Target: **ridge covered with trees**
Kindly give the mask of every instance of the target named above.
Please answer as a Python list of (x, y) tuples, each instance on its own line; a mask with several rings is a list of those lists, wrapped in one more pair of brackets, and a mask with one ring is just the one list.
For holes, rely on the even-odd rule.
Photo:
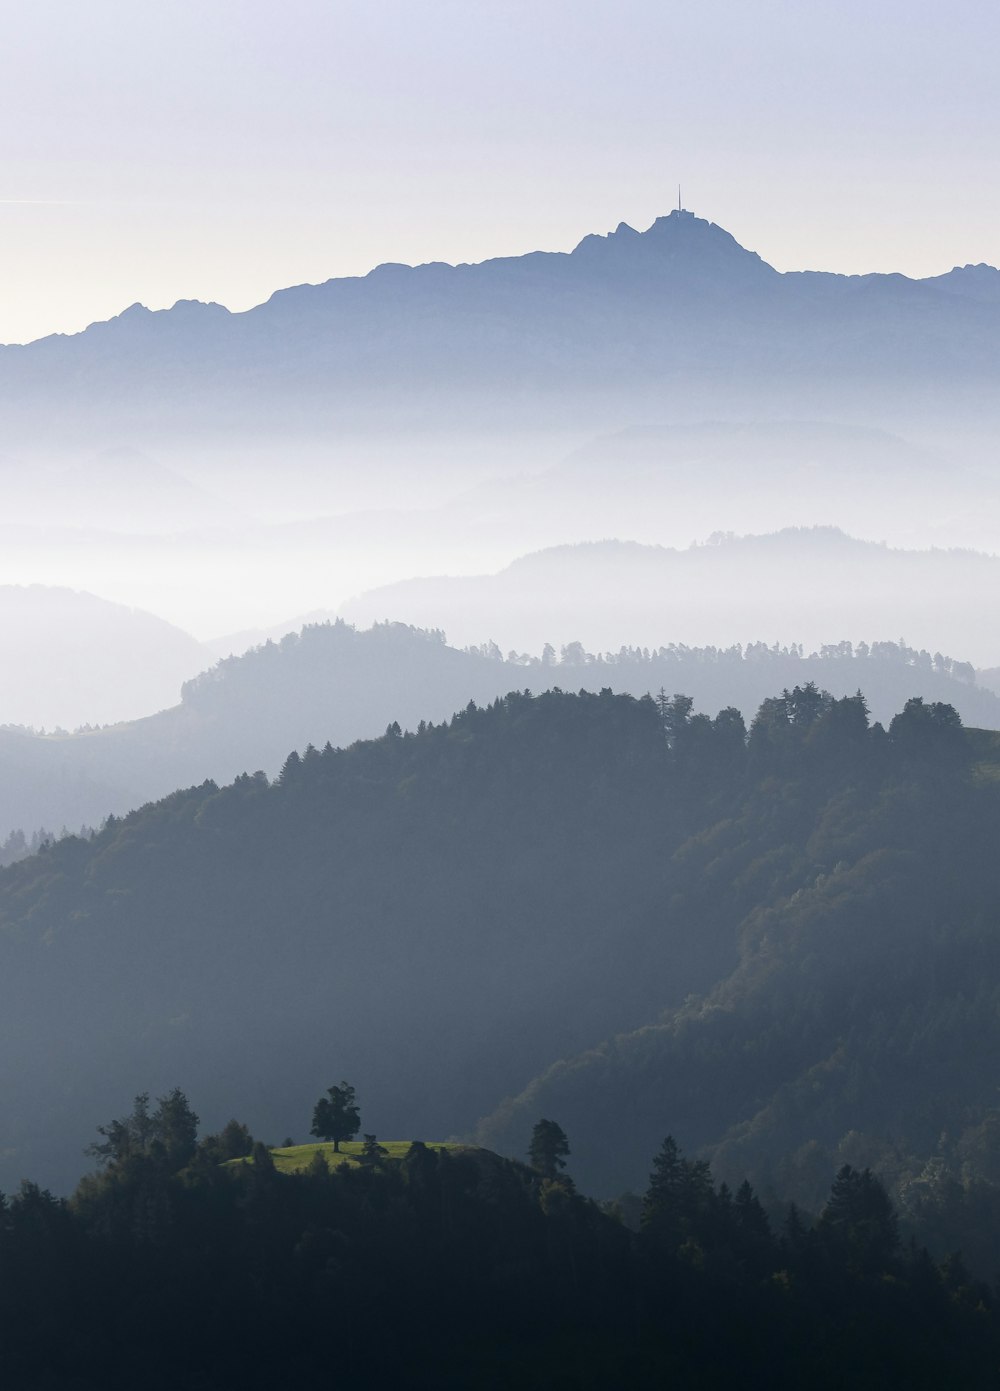
[[(151, 1391), (186, 1385), (201, 1391), (337, 1380), (439, 1391), (472, 1385), (498, 1388), (717, 1386), (924, 1388), (993, 1386), (1000, 1349), (1000, 1311), (994, 1293), (954, 1256), (936, 1264), (923, 1248), (900, 1240), (898, 1218), (883, 1186), (870, 1171), (841, 1166), (815, 1223), (788, 1207), (772, 1221), (748, 1182), (735, 1191), (715, 1182), (705, 1161), (686, 1158), (670, 1135), (658, 1147), (644, 1195), (630, 1211), (585, 1199), (562, 1169), (569, 1142), (557, 1123), (543, 1119), (534, 1132), (530, 1167), (484, 1151), (435, 1149), (415, 1140), (393, 1159), (370, 1137), (363, 1162), (353, 1166), (321, 1152), (294, 1174), (279, 1171), (269, 1149), (237, 1122), (198, 1141), (198, 1117), (176, 1087), (153, 1107), (141, 1093), (130, 1116), (99, 1127), (101, 1171), (85, 1177), (67, 1202), (28, 1181), (0, 1205), (0, 1371), (4, 1383), (53, 1391), (123, 1391), (134, 1386), (137, 1366)], [(221, 1142), (235, 1135), (235, 1160)]]
[[(7, 1046), (0, 1059), (8, 1105), (2, 1121), (7, 1186), (26, 1174), (58, 1187), (70, 1184), (93, 1110), (145, 1082), (164, 1090), (178, 1074), (193, 1080), (213, 1126), (234, 1106), (258, 1129), (281, 1135), (325, 1087), (330, 1055), (362, 1086), (376, 1131), (468, 1133), (481, 1115), (489, 1147), (522, 1154), (538, 1115), (558, 1115), (574, 1137), (576, 1171), (591, 1191), (611, 1196), (637, 1184), (647, 1155), (669, 1127), (688, 1149), (712, 1148), (720, 1174), (747, 1173), (765, 1190), (817, 1202), (809, 1176), (858, 1159), (885, 1172), (890, 1138), (902, 1157), (894, 1173), (913, 1195), (936, 1172), (962, 1192), (994, 1181), (988, 1140), (996, 1121), (992, 1059), (1000, 1044), (990, 1005), (1000, 974), (994, 955), (1000, 753), (994, 735), (964, 730), (949, 705), (912, 700), (887, 728), (869, 724), (863, 697), (832, 698), (808, 683), (765, 701), (748, 731), (738, 710), (699, 716), (689, 698), (517, 693), (405, 735), (394, 722), (379, 741), (290, 755), (276, 783), (257, 775), (191, 789), (107, 824), (92, 841), (69, 838), (0, 873), (0, 1002)], [(495, 1113), (499, 1097), (521, 1098)]]
[(361, 632), (341, 621), (311, 625), (237, 657), (226, 658), (184, 685), (181, 704), (140, 721), (46, 738), (23, 729), (0, 727), (0, 838), (20, 829), (29, 840), (35, 828), (93, 825), (208, 776), (220, 783), (259, 768), (273, 778), (291, 750), (378, 736), (391, 721), (413, 729), (421, 719), (439, 722), (472, 701), (486, 705), (512, 689), (609, 689), (638, 696), (662, 687), (686, 692), (709, 715), (732, 703), (749, 714), (777, 690), (813, 681), (839, 697), (864, 689), (874, 718), (887, 723), (911, 695), (953, 704), (968, 725), (1000, 729), (1000, 696), (977, 682), (972, 664), (891, 641), (829, 643), (814, 651), (758, 641), (724, 648), (671, 643), (650, 648), (622, 647), (613, 652), (589, 652), (578, 641), (546, 646), (536, 654), (500, 650), (494, 642), (461, 651), (447, 644), (442, 633), (387, 622)]

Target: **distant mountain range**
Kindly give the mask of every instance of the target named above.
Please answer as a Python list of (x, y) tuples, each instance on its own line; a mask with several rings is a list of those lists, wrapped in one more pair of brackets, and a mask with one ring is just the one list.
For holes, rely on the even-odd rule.
[[(943, 546), (1000, 550), (1000, 481), (957, 450), (928, 446), (873, 428), (817, 421), (785, 421), (630, 427), (570, 443), (559, 435), (525, 446), (521, 438), (453, 442), (444, 462), (436, 450), (442, 439), (403, 435), (371, 445), (372, 455), (344, 441), (325, 462), (293, 445), (277, 459), (210, 464), (200, 455), (164, 463), (161, 450), (5, 465), (11, 503), (0, 518), (1, 577), (80, 588), (161, 613), (203, 638), (250, 628), (263, 633), (286, 615), (336, 611), (338, 604), (375, 586), (433, 574), (467, 575), (499, 570), (520, 555), (555, 546), (614, 537), (682, 549), (717, 532), (763, 533), (820, 522), (900, 548)], [(961, 651), (960, 643), (944, 632), (927, 641)], [(212, 484), (189, 483), (201, 470)], [(905, 631), (893, 620), (882, 632)], [(433, 614), (420, 623), (443, 626)], [(240, 648), (212, 647), (219, 656)]]
[(285, 289), (250, 311), (234, 314), (219, 305), (187, 301), (154, 313), (138, 304), (82, 333), (0, 348), (0, 398), (8, 443), (136, 443), (156, 438), (243, 438), (279, 430), (287, 442), (319, 431), (422, 426), (600, 425), (645, 416), (674, 419), (767, 413), (892, 420), (905, 416), (997, 419), (994, 385), (1000, 361), (1000, 270), (977, 264), (916, 282), (899, 275), (846, 276), (820, 272), (780, 273), (721, 228), (688, 212), (674, 211), (641, 233), (623, 224), (607, 236), (587, 235), (572, 252), (534, 253), (471, 265), (379, 266), (368, 275)]
[(552, 548), (523, 557), (494, 575), (423, 578), (375, 589), (341, 606), (343, 617), (361, 625), (390, 618), (424, 627), (440, 627), (459, 645), (491, 637), (503, 648), (535, 650), (570, 633), (594, 650), (655, 643), (666, 632), (674, 642), (728, 646), (753, 634), (766, 640), (796, 640), (814, 648), (835, 637), (873, 631), (902, 634), (910, 644), (935, 650), (943, 639), (978, 664), (992, 664), (1000, 560), (972, 551), (906, 551), (852, 538), (833, 527), (789, 528), (764, 536), (719, 535), (708, 544), (679, 549), (613, 540)]

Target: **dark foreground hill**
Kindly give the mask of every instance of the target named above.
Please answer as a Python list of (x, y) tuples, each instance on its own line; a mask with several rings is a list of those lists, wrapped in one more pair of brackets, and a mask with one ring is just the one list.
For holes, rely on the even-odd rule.
[(699, 709), (712, 714), (730, 704), (751, 712), (773, 691), (812, 680), (839, 697), (864, 688), (874, 718), (887, 722), (912, 694), (953, 704), (968, 724), (1000, 729), (1000, 696), (977, 685), (971, 664), (893, 642), (831, 643), (813, 652), (752, 642), (727, 648), (662, 646), (649, 651), (621, 647), (613, 653), (592, 654), (576, 641), (537, 656), (504, 657), (495, 645), (462, 651), (447, 645), (440, 633), (418, 631), (394, 622), (360, 632), (340, 622), (312, 625), (240, 657), (228, 658), (184, 685), (180, 704), (141, 720), (69, 736), (40, 737), (25, 730), (0, 729), (0, 839), (12, 831), (97, 825), (110, 813), (118, 815), (207, 777), (224, 784), (245, 771), (277, 775), (290, 749), (377, 736), (393, 721), (412, 729), (423, 719), (439, 722), (473, 701), (483, 705), (512, 689), (611, 689), (639, 696), (663, 688), (692, 694)]
[(0, 1377), (7, 1386), (43, 1391), (133, 1391), (137, 1367), (148, 1391), (204, 1391), (337, 1384), (425, 1391), (523, 1391), (743, 1387), (935, 1391), (943, 1385), (975, 1391), (994, 1386), (1000, 1327), (995, 1297), (954, 1258), (937, 1267), (924, 1250), (902, 1247), (896, 1215), (873, 1175), (842, 1168), (814, 1227), (792, 1213), (775, 1229), (747, 1184), (734, 1194), (713, 1185), (704, 1165), (685, 1159), (669, 1140), (659, 1147), (638, 1232), (580, 1196), (566, 1177), (476, 1151), (438, 1153), (417, 1141), (399, 1159), (331, 1170), (322, 1157), (301, 1173), (282, 1174), (259, 1142), (248, 1162), (222, 1166), (196, 1135), (185, 1097), (164, 1098), (176, 1123), (148, 1135), (83, 1183), (67, 1206), (30, 1183), (0, 1208)]
[(912, 1179), (939, 1160), (942, 1130), (955, 1138), (956, 1172), (990, 1180), (1000, 980), (995, 915), (1000, 873), (992, 848), (1000, 825), (1000, 757), (993, 736), (963, 732), (951, 707), (913, 702), (888, 730), (869, 726), (861, 698), (832, 701), (808, 685), (762, 706), (748, 740), (738, 711), (692, 717), (688, 701), (611, 695), (519, 694), (415, 733), (289, 758), (276, 784), (255, 776), (193, 788), (110, 824), (91, 842), (69, 839), (0, 874), (0, 998), (4, 1173), (66, 1184), (92, 1118), (142, 1086), (163, 1090), (180, 1079), (201, 1097), (211, 1125), (230, 1107), (267, 1134), (299, 1133), (331, 1069), (362, 1087), (376, 1132), (458, 1133), (552, 1064), (667, 1017), (667, 1021), (555, 1073), (491, 1126), (497, 1142), (519, 1151), (540, 1107), (571, 1122), (581, 1179), (605, 1194), (640, 1181), (655, 1136), (676, 1129), (686, 1144), (732, 1147), (733, 1163), (793, 1184), (816, 1143), (823, 1163), (856, 1132), (867, 1153), (893, 1141)]

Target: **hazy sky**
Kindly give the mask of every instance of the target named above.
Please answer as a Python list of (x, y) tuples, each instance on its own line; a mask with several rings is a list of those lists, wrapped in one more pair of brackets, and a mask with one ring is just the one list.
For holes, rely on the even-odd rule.
[(686, 206), (723, 225), (780, 269), (897, 270), (923, 276), (969, 261), (1000, 262), (1000, 109), (995, 90), (1000, 10), (994, 0), (883, 1), (669, 0), (283, 0), (34, 0), (5, 9), (0, 56), (0, 341), (20, 341), (108, 317), (136, 300), (157, 308), (189, 296), (245, 308), (285, 285), (362, 272), (381, 261), (470, 260), (537, 249), (570, 249), (585, 232), (610, 230), (621, 218), (642, 228), (673, 204), (680, 179)]

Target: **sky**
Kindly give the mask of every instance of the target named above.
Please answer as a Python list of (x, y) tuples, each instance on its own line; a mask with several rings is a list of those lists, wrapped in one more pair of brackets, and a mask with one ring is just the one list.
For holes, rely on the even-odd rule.
[(675, 204), (678, 181), (687, 207), (721, 225), (779, 269), (894, 270), (920, 277), (970, 262), (1000, 263), (1000, 105), (995, 94), (1000, 8), (991, 0), (938, 1), (706, 0), (682, 5), (664, 0), (291, 0), (85, 0), (34, 0), (6, 11), (0, 53), (0, 342), (20, 342), (110, 317), (137, 300), (156, 309), (190, 297), (247, 309), (281, 286), (365, 272), (382, 261), (470, 261), (540, 249), (569, 250), (585, 233), (610, 231), (622, 219), (641, 229)]

